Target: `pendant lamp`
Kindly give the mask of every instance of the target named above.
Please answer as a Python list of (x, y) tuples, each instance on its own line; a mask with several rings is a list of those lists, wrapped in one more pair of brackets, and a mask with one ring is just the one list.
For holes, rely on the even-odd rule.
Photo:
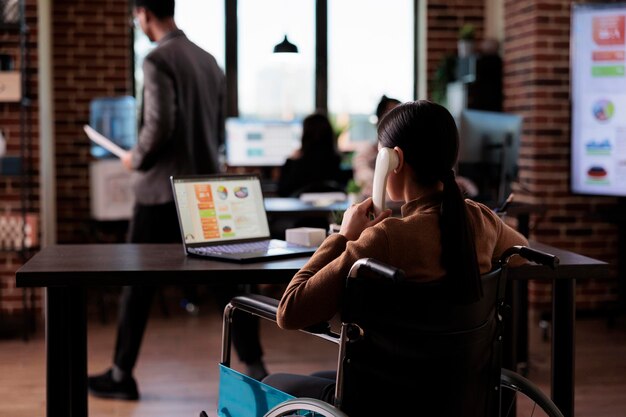
[(296, 45), (292, 44), (287, 38), (287, 35), (285, 35), (284, 40), (276, 45), (274, 48), (273, 52), (276, 53), (298, 53), (298, 49)]

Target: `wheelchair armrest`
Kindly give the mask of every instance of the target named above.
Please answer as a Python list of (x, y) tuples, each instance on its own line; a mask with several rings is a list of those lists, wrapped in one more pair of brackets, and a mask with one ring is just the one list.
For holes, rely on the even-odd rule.
[(276, 318), (279, 301), (273, 298), (257, 294), (249, 294), (237, 296), (231, 299), (230, 304), (235, 308), (271, 321), (276, 321)]
[[(231, 322), (234, 311), (239, 310), (262, 318), (276, 323), (276, 319), (279, 301), (270, 297), (257, 294), (246, 294), (233, 297), (225, 308), (223, 318), (222, 350), (220, 362), (226, 366), (230, 366), (231, 340)], [(333, 333), (330, 329), (330, 323), (322, 323), (324, 324), (314, 326), (310, 329), (302, 329), (302, 331), (335, 343), (339, 342), (339, 335)]]
[[(257, 294), (239, 295), (231, 299), (230, 304), (235, 308), (271, 321), (276, 322), (276, 318), (279, 301), (273, 298)], [(321, 322), (303, 329), (304, 332), (314, 334), (330, 334), (331, 330), (330, 322)]]

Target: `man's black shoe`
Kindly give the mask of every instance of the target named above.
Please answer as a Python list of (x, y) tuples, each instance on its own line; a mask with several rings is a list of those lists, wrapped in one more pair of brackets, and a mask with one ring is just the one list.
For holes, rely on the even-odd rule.
[(94, 376), (88, 378), (88, 388), (90, 393), (96, 397), (122, 399), (123, 400), (139, 400), (139, 395), (135, 379), (131, 376), (119, 382), (114, 381), (111, 368), (109, 370), (102, 374)]

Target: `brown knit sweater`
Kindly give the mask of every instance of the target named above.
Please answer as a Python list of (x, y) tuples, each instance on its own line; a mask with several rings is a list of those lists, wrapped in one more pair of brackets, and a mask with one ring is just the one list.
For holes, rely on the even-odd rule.
[[(445, 272), (441, 264), (441, 240), (439, 222), (440, 193), (419, 198), (402, 205), (402, 218), (388, 218), (374, 226), (364, 230), (358, 240), (348, 242), (343, 235), (333, 234), (326, 239), (307, 263), (292, 279), (280, 301), (277, 318), (280, 327), (286, 329), (298, 329), (329, 320), (338, 312), (342, 289), (351, 266), (360, 258), (373, 258), (402, 269), (410, 279), (425, 281), (441, 279)], [(469, 216), (473, 222), (476, 239), (477, 256), (481, 274), (491, 270), (492, 262), (506, 249), (514, 245), (528, 245), (527, 239), (508, 226), (488, 207), (470, 200), (466, 200)]]

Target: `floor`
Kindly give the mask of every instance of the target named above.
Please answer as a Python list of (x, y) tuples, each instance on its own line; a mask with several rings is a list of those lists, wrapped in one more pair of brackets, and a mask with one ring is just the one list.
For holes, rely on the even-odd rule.
[[(200, 409), (215, 415), (217, 396), (217, 365), (220, 353), (221, 321), (215, 308), (203, 307), (198, 315), (194, 316), (176, 310), (167, 318), (157, 310), (149, 325), (136, 373), (141, 393), (141, 401), (129, 402), (89, 398), (89, 415), (93, 417), (145, 417), (198, 416)], [(626, 315), (617, 320), (616, 326), (609, 330), (605, 318), (578, 318), (576, 332), (576, 416), (581, 417), (607, 417), (626, 416)], [(42, 328), (28, 343), (18, 340), (0, 340), (0, 416), (15, 417), (45, 416), (45, 344)], [(264, 323), (262, 332), (267, 364), (270, 371), (309, 372), (321, 369), (329, 369), (335, 366), (335, 348), (329, 343), (313, 339), (297, 332), (281, 332), (269, 323)], [(112, 320), (107, 324), (100, 324), (95, 314), (89, 324), (88, 368), (90, 373), (100, 372), (109, 366), (114, 340), (115, 326)], [(538, 315), (531, 311), (530, 378), (545, 390), (549, 391), (549, 343), (541, 341), (541, 332), (536, 324)], [(236, 361), (232, 366), (241, 369)]]

